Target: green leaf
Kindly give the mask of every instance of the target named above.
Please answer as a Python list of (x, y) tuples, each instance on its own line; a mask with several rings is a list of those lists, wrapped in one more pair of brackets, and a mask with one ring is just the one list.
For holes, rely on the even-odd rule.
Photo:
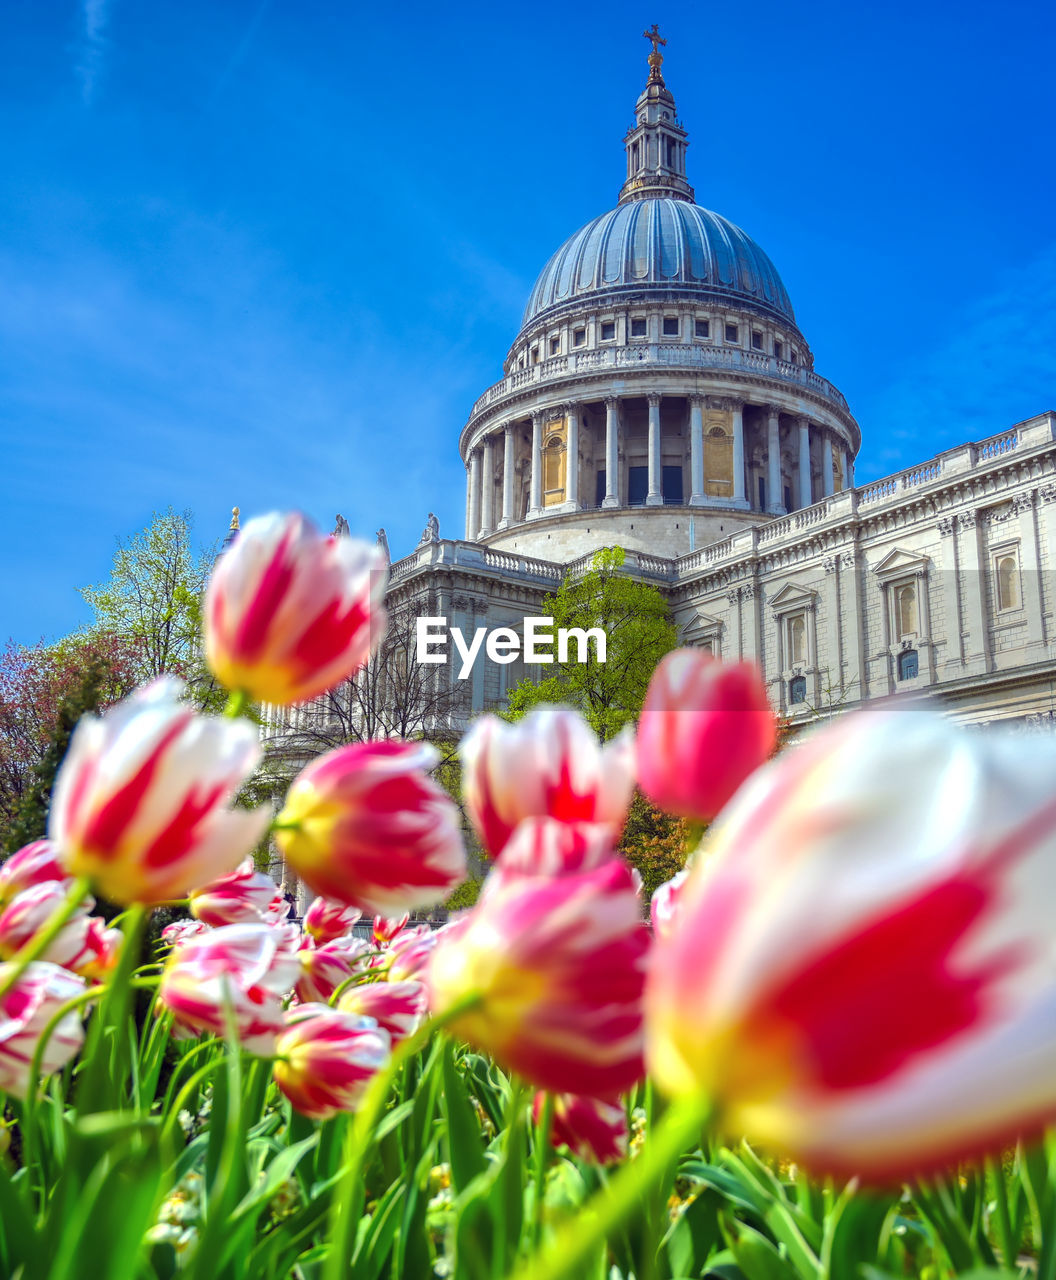
[(477, 1117), (469, 1103), (466, 1090), (455, 1063), (453, 1042), (448, 1037), (443, 1051), (442, 1064), (443, 1086), (443, 1103), (446, 1122), (452, 1183), (456, 1193), (461, 1193), (487, 1166)]
[(747, 1224), (737, 1222), (727, 1229), (728, 1244), (733, 1257), (747, 1280), (797, 1280), (796, 1270), (789, 1261), (782, 1257), (770, 1240)]

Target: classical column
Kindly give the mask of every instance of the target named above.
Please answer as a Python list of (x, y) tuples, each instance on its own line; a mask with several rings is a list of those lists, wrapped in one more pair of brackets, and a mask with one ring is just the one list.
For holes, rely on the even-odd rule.
[(854, 466), (853, 458), (850, 449), (845, 447), (843, 451), (843, 474), (844, 490), (854, 489), (854, 478), (853, 474)]
[(470, 465), (468, 459), (465, 466), (466, 472), (465, 526), (465, 531), (464, 536), (466, 540), (472, 540), (474, 536), (471, 527), (471, 501), (472, 489)]
[(768, 471), (768, 496), (767, 509), (769, 513), (777, 515), (785, 514), (781, 482), (780, 436), (779, 429), (779, 410), (771, 405), (768, 411), (768, 444), (767, 449)]
[(482, 537), (493, 532), (495, 521), (494, 516), (495, 442), (493, 436), (487, 435), (484, 441), (482, 476), (481, 528), (480, 533)]
[(822, 448), (822, 485), (823, 497), (831, 496), (834, 490), (832, 442), (831, 435), (827, 429), (823, 429)]
[(649, 394), (648, 399), (648, 491), (645, 505), (663, 505), (662, 482), (660, 407), (661, 397), (657, 394)]
[(964, 622), (967, 635), (965, 650), (966, 674), (981, 674), (989, 670), (989, 622), (984, 581), (985, 561), (981, 544), (982, 531), (979, 527), (979, 512), (973, 508), (957, 514), (957, 525), (961, 566), (964, 577)]
[(504, 449), (503, 472), (502, 507), (501, 519), (498, 526), (500, 530), (507, 528), (513, 521), (513, 511), (515, 468), (514, 463), (515, 441), (514, 426), (513, 422), (507, 422), (504, 429)]
[(618, 507), (620, 502), (619, 493), (619, 464), (618, 445), (619, 423), (619, 401), (617, 397), (605, 397), (606, 413), (606, 491), (602, 504), (604, 508)]
[(479, 449), (474, 448), (470, 456), (470, 482), (469, 517), (467, 531), (467, 540), (475, 542), (478, 538), (480, 529), (481, 493), (481, 458)]
[(1035, 496), (1033, 492), (1017, 494), (1013, 501), (1013, 507), (1019, 519), (1020, 545), (1020, 565), (1023, 601), (1027, 624), (1027, 645), (1035, 648), (1043, 646), (1045, 642), (1040, 558), (1037, 528), (1035, 518)]
[(542, 510), (542, 435), (543, 415), (541, 411), (534, 411), (532, 415), (532, 447), (531, 460), (529, 516), (538, 515)]
[(579, 447), (578, 443), (579, 407), (577, 403), (571, 403), (566, 406), (567, 429), (566, 482), (565, 498), (567, 502), (571, 503), (574, 510), (579, 510)]
[(704, 505), (704, 454), (703, 431), (703, 397), (693, 395), (690, 399), (690, 439), (691, 485), (690, 505)]
[(798, 423), (799, 443), (799, 500), (800, 508), (812, 505), (811, 468), (809, 432), (809, 421), (805, 418), (800, 418)]
[(735, 401), (732, 412), (733, 442), (733, 497), (735, 505), (745, 508), (749, 506), (746, 495), (744, 438), (743, 419), (743, 404)]

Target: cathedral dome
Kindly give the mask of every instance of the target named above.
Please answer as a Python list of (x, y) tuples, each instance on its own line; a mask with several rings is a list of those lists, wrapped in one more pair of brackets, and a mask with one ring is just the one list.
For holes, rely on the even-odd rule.
[(740, 228), (719, 215), (679, 197), (629, 199), (584, 226), (557, 250), (541, 273), (530, 295), (521, 329), (552, 308), (590, 299), (599, 294), (655, 288), (674, 289), (750, 307), (795, 325), (790, 298), (770, 258)]

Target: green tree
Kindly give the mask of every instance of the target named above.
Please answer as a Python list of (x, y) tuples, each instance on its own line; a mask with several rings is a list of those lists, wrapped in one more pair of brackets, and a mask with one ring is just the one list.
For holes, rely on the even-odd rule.
[(205, 667), (201, 641), (201, 608), (204, 589), (217, 553), (217, 547), (196, 548), (192, 535), (194, 521), (189, 511), (178, 512), (171, 508), (162, 513), (155, 513), (146, 529), (119, 543), (107, 582), (82, 589), (82, 594), (95, 613), (94, 629), (114, 634), (135, 648), (137, 659), (136, 678), (141, 684), (166, 673), (186, 680), (192, 699), (202, 708), (217, 709), (225, 698)]
[(578, 663), (575, 645), (569, 647), (569, 661), (551, 667), (547, 678), (522, 680), (510, 693), (506, 716), (515, 721), (538, 703), (562, 702), (577, 707), (602, 741), (610, 739), (638, 717), (650, 678), (658, 662), (678, 641), (665, 599), (657, 588), (634, 580), (620, 573), (625, 557), (621, 548), (608, 548), (594, 554), (590, 569), (580, 577), (567, 576), (556, 593), (545, 598), (539, 613), (553, 617), (555, 628), (603, 628), (607, 638), (606, 662), (599, 662), (592, 643), (587, 662)]

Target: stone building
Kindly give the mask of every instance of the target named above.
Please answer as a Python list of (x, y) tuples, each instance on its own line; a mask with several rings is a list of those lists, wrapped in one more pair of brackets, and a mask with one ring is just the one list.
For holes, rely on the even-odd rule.
[[(890, 695), (937, 694), (965, 721), (1050, 721), (1056, 712), (1056, 586), (1051, 558), (1056, 539), (1056, 414), (1046, 413), (887, 477), (856, 487), (853, 464), (862, 436), (842, 393), (820, 374), (777, 270), (759, 246), (724, 217), (697, 206), (686, 176), (687, 137), (663, 77), (660, 39), (653, 28), (648, 80), (625, 140), (626, 170), (617, 205), (573, 234), (543, 267), (504, 363), (504, 377), (476, 401), (458, 441), (467, 474), (465, 539), (441, 539), (431, 527), (415, 551), (391, 565), (391, 598), (462, 628), (521, 626), (548, 593), (604, 546), (626, 548), (625, 571), (662, 588), (684, 642), (760, 664), (776, 708), (795, 723)], [(500, 702), (527, 669), (518, 661), (476, 663), (460, 704), (466, 715)], [(448, 665), (437, 676), (455, 685), (457, 668)]]

